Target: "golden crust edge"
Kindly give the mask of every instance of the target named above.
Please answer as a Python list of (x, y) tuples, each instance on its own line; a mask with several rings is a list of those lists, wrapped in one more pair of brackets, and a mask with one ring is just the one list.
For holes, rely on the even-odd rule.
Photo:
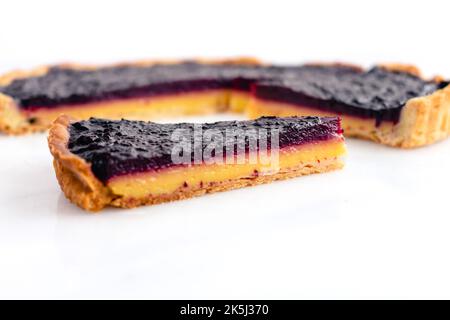
[[(401, 112), (399, 123), (395, 125), (391, 134), (387, 135), (379, 134), (374, 140), (386, 145), (408, 149), (425, 146), (442, 140), (446, 138), (450, 135), (450, 85), (447, 86), (434, 92), (430, 95), (409, 99)], [(411, 64), (393, 63), (382, 63), (377, 65), (387, 70), (392, 71), (404, 72), (424, 79), (421, 70), (417, 67)], [(443, 76), (435, 76), (430, 80), (438, 82), (443, 80)]]
[(1, 93), (0, 94), (0, 132), (8, 134), (22, 134), (26, 133), (28, 126), (24, 123), (26, 120), (24, 116), (20, 113), (13, 99), (10, 97)]
[(19, 109), (15, 101), (9, 96), (0, 93), (0, 133), (11, 135), (22, 135), (31, 133), (42, 132), (48, 129), (50, 126), (38, 122), (34, 122), (30, 119), (25, 116)]
[(48, 140), (49, 149), (54, 158), (54, 167), (57, 179), (61, 188), (68, 199), (83, 209), (94, 212), (102, 209), (112, 201), (113, 196), (109, 189), (100, 181), (92, 173), (90, 164), (80, 157), (70, 152), (68, 148), (69, 135), (68, 126), (76, 119), (63, 115), (56, 119), (49, 131)]
[(442, 140), (446, 138), (450, 135), (450, 85), (447, 85), (445, 88), (438, 90), (427, 96), (415, 98), (408, 100), (401, 113), (400, 119), (399, 123), (395, 126), (392, 138), (386, 140), (385, 143), (392, 146), (407, 148), (413, 148), (428, 145)]
[[(447, 138), (450, 134), (450, 85), (447, 86), (434, 92), (429, 95), (408, 100), (401, 113), (399, 123), (394, 126), (393, 134), (388, 137), (383, 137), (381, 142), (391, 146), (405, 148), (415, 148), (431, 144)], [(423, 76), (419, 68), (411, 64), (391, 63), (378, 64), (381, 67), (391, 71), (396, 71), (405, 72), (423, 78)], [(444, 79), (440, 76), (435, 76), (432, 80), (438, 82)]]

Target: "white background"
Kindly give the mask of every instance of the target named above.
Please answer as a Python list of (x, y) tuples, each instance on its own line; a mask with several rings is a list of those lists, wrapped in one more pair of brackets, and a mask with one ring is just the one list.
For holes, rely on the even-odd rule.
[[(344, 170), (184, 201), (126, 211), (109, 209), (98, 215), (89, 215), (68, 202), (61, 193), (54, 176), (45, 134), (25, 137), (0, 137), (0, 298), (376, 298), (450, 298), (450, 211), (448, 207), (450, 172), (450, 141), (415, 150), (398, 150), (363, 141), (348, 140), (347, 166)], [(162, 2), (112, 1), (15, 1), (2, 1), (0, 24), (0, 72), (65, 61), (101, 63), (146, 58), (251, 55), (270, 61), (290, 63), (315, 60), (355, 62), (368, 66), (377, 62), (407, 62), (420, 66), (426, 75), (441, 74), (450, 78), (449, 2), (443, 1), (291, 1), (256, 2), (246, 1), (166, 1)], [(232, 116), (217, 116), (200, 121), (228, 118)]]

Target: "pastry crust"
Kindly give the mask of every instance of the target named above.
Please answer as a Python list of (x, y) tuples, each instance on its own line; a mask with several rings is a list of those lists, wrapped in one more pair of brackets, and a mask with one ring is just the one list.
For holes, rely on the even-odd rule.
[[(381, 143), (396, 147), (409, 148), (419, 147), (437, 142), (446, 138), (450, 135), (450, 84), (444, 88), (436, 91), (429, 95), (410, 99), (403, 108), (400, 116), (400, 120), (388, 134), (382, 134), (378, 137)], [(407, 72), (416, 76), (422, 77), (420, 70), (416, 66), (401, 64), (381, 64), (380, 67), (393, 71)], [(434, 77), (434, 81), (439, 81), (442, 77)]]
[(91, 170), (91, 166), (83, 159), (70, 152), (68, 148), (69, 135), (68, 126), (75, 120), (67, 116), (60, 116), (54, 123), (50, 130), (48, 138), (48, 142), (50, 150), (54, 158), (54, 166), (57, 179), (64, 193), (70, 200), (86, 210), (93, 211), (97, 211), (101, 209), (113, 200), (113, 196), (108, 188), (103, 185), (93, 174)]
[(87, 211), (96, 212), (107, 206), (126, 208), (131, 208), (143, 205), (151, 205), (166, 202), (185, 199), (210, 193), (225, 191), (250, 186), (306, 175), (334, 170), (343, 167), (343, 161), (339, 158), (331, 159), (317, 163), (300, 163), (298, 167), (281, 170), (275, 174), (249, 177), (233, 180), (211, 183), (203, 186), (181, 187), (171, 194), (149, 195), (139, 198), (127, 198), (113, 194), (110, 188), (95, 177), (91, 170), (91, 165), (80, 157), (70, 152), (68, 148), (69, 135), (68, 126), (76, 120), (64, 115), (55, 121), (50, 130), (48, 140), (49, 147), (54, 159), (54, 166), (57, 179), (66, 197), (71, 201)]

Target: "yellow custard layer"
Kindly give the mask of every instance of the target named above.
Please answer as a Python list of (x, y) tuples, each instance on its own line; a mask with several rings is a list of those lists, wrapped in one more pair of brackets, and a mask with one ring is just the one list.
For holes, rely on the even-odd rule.
[[(76, 105), (60, 106), (56, 108), (46, 108), (30, 111), (23, 111), (29, 119), (33, 117), (39, 121), (50, 124), (59, 116), (63, 114), (82, 120), (94, 117), (112, 119), (149, 120), (155, 120), (168, 117), (173, 117), (191, 115), (206, 115), (226, 111), (230, 103), (230, 92), (227, 90), (209, 90), (153, 97), (126, 99)], [(243, 98), (239, 98), (239, 92), (233, 102), (234, 109), (241, 111), (244, 105)]]
[(277, 161), (273, 161), (269, 164), (264, 162), (237, 164), (206, 164), (174, 167), (158, 171), (154, 171), (117, 177), (110, 180), (107, 185), (115, 195), (127, 198), (140, 198), (150, 195), (154, 196), (170, 194), (182, 188), (200, 188), (206, 184), (243, 179), (250, 179), (256, 176), (269, 175), (306, 166), (320, 166), (321, 162), (332, 161), (340, 162), (339, 158), (345, 154), (345, 146), (341, 137), (327, 141), (307, 144), (301, 146), (284, 148), (279, 152)]

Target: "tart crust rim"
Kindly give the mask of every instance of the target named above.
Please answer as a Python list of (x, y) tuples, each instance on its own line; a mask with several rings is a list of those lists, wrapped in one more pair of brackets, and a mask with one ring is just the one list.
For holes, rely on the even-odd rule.
[(69, 135), (68, 126), (77, 120), (64, 114), (56, 119), (49, 132), (48, 139), (48, 143), (50, 151), (54, 158), (53, 163), (57, 179), (60, 186), (67, 198), (74, 203), (83, 208), (89, 211), (99, 211), (112, 201), (113, 197), (109, 189), (100, 181), (95, 177), (91, 169), (91, 165), (80, 157), (72, 153), (68, 148)]

